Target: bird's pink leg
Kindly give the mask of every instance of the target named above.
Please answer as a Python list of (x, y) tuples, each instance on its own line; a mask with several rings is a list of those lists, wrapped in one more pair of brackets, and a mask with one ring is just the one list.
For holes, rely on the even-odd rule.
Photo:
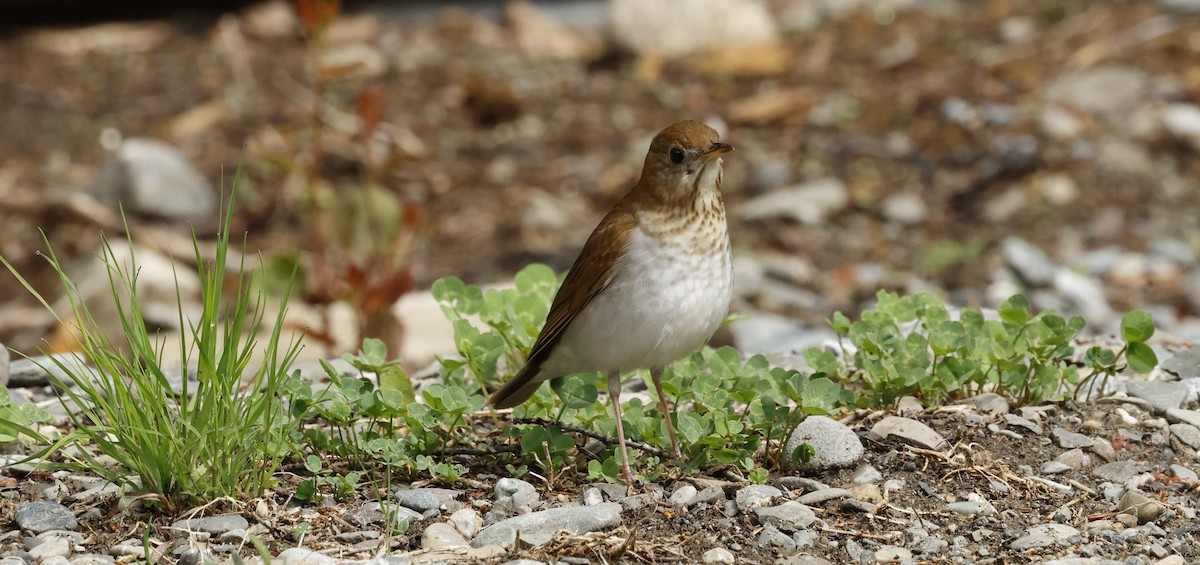
[(672, 455), (675, 460), (682, 459), (681, 449), (677, 439), (676, 432), (672, 420), (672, 413), (669, 409), (662, 385), (662, 369), (656, 369), (651, 371), (652, 380), (659, 398), (659, 409), (666, 421), (667, 427), (672, 445)]
[(627, 452), (621, 412), (620, 396), (621, 386), (620, 374), (617, 370), (608, 374), (608, 389), (611, 401), (613, 405), (622, 460), (622, 474), (624, 475), (625, 481), (631, 489), (634, 485), (634, 476), (630, 467)]

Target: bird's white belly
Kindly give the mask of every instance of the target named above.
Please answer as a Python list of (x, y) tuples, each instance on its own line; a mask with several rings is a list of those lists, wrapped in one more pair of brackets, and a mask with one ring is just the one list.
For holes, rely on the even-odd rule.
[(728, 245), (719, 245), (709, 253), (699, 254), (675, 247), (665, 246), (636, 229), (631, 235), (624, 255), (616, 267), (609, 285), (588, 303), (567, 328), (557, 348), (543, 367), (542, 378), (587, 371), (628, 371), (641, 368), (660, 368), (698, 349), (712, 336), (728, 312), (732, 288), (731, 262)]

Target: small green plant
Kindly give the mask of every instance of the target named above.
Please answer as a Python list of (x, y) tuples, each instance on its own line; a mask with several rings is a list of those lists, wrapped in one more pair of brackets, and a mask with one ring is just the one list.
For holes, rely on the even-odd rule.
[(1122, 326), (1126, 346), (1118, 351), (1093, 346), (1084, 356), (1084, 365), (1092, 370), (1086, 377), (1080, 375), (1073, 342), (1086, 324), (1080, 316), (1067, 320), (1051, 312), (1033, 314), (1025, 296), (1014, 295), (999, 307), (999, 320), (987, 320), (979, 309), (963, 308), (954, 320), (947, 308), (927, 293), (904, 297), (881, 290), (874, 308), (863, 313), (859, 321), (853, 322), (839, 312), (830, 321), (839, 338), (853, 345), (853, 355), (843, 351), (842, 356), (814, 347), (805, 352), (806, 361), (816, 371), (850, 387), (843, 393), (842, 404), (857, 406), (890, 406), (901, 396), (914, 395), (931, 405), (949, 396), (965, 396), (989, 390), (1007, 395), (1022, 404), (1064, 397), (1073, 387), (1090, 381), (1098, 375), (1111, 376), (1129, 366), (1139, 372), (1147, 372), (1158, 363), (1152, 350), (1144, 343), (1153, 333), (1153, 325), (1147, 313), (1134, 310), (1123, 319)]
[[(274, 470), (294, 450), (289, 438), (300, 422), (289, 415), (280, 395), (294, 386), (287, 371), (299, 350), (298, 340), (285, 347), (283, 335), (286, 294), (261, 349), (257, 335), (264, 326), (265, 300), (261, 294), (252, 302), (244, 262), (237, 265), (232, 285), (227, 285), (227, 265), (235, 181), (219, 230), (215, 258), (203, 257), (197, 242), (193, 251), (202, 283), (202, 308), (196, 320), (185, 317), (181, 303), (179, 311), (182, 392), (178, 398), (172, 390), (170, 371), (161, 361), (166, 339), (149, 331), (137, 293), (138, 272), (131, 238), (128, 264), (117, 257), (110, 242), (104, 238), (100, 253), (125, 339), (121, 346), (109, 341), (51, 249), (44, 256), (58, 274), (78, 330), (78, 347), (91, 366), (85, 369), (56, 360), (57, 368), (73, 382), (55, 382), (64, 395), (75, 430), (46, 449), (50, 452), (74, 445), (75, 464), (134, 491), (156, 493), (167, 507), (225, 497), (247, 498), (257, 496), (273, 483)], [(51, 305), (5, 259), (0, 259), (14, 276), (52, 313)], [(92, 446), (118, 463), (114, 468), (93, 457)], [(232, 286), (235, 300), (225, 303), (224, 290)], [(198, 384), (193, 385), (185, 375), (194, 369)], [(262, 361), (252, 360), (260, 352)]]
[[(808, 414), (827, 413), (839, 396), (838, 388), (825, 377), (810, 378), (793, 371), (770, 367), (761, 355), (744, 361), (733, 348), (704, 349), (666, 368), (663, 388), (677, 407), (673, 415), (662, 414), (636, 397), (622, 403), (624, 429), (644, 458), (638, 468), (651, 479), (668, 470), (660, 464), (670, 444), (664, 417), (673, 416), (684, 447), (684, 459), (672, 464), (684, 472), (731, 464), (748, 472), (752, 480), (765, 480), (764, 462), (754, 455), (764, 448), (770, 465), (793, 455), (778, 453), (790, 430)], [(514, 288), (484, 291), (454, 278), (443, 279), (434, 284), (432, 292), (453, 324), (460, 359), (441, 359), (442, 374), (447, 385), (461, 388), (480, 407), (489, 388), (520, 368), (540, 329), (561, 279), (544, 265), (531, 265), (516, 275)], [(508, 463), (515, 470), (534, 464), (549, 483), (573, 466), (596, 480), (616, 481), (619, 465), (612, 441), (595, 459), (588, 459), (577, 446), (575, 436), (565, 432), (583, 430), (613, 440), (617, 425), (606, 403), (599, 400), (600, 376), (584, 374), (554, 380), (513, 412), (516, 419), (529, 423), (509, 430), (509, 435), (518, 442), (525, 457), (520, 467)], [(648, 372), (638, 373), (650, 389)]]
[(31, 426), (49, 421), (50, 415), (47, 411), (32, 404), (13, 404), (9, 391), (6, 387), (0, 386), (0, 444), (16, 441), (22, 433), (34, 440), (40, 436)]

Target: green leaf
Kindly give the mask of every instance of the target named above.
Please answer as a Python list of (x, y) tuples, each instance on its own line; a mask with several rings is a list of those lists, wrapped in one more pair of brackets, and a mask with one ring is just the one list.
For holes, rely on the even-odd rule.
[(1018, 294), (1011, 297), (1002, 303), (999, 309), (999, 314), (1002, 320), (1011, 324), (1021, 326), (1028, 322), (1031, 317), (1029, 301), (1022, 295)]
[(1126, 342), (1130, 344), (1144, 342), (1152, 337), (1155, 330), (1152, 318), (1148, 313), (1142, 310), (1135, 310), (1125, 315), (1121, 321), (1121, 332)]
[(1130, 367), (1136, 372), (1142, 374), (1148, 373), (1158, 365), (1158, 359), (1153, 349), (1144, 343), (1135, 341), (1129, 344), (1126, 354), (1126, 358)]
[(690, 412), (677, 412), (677, 422), (676, 427), (678, 432), (683, 436), (687, 444), (696, 443), (704, 433), (704, 427), (701, 423), (699, 417)]

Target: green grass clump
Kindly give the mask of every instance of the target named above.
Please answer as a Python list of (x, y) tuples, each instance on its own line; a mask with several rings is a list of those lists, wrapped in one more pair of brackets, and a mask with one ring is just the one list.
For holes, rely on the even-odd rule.
[[(77, 284), (68, 278), (52, 249), (44, 256), (57, 273), (69, 302), (78, 337), (78, 349), (91, 365), (90, 369), (54, 361), (70, 382), (57, 382), (75, 429), (46, 450), (50, 453), (72, 445), (79, 448), (65, 451), (75, 465), (137, 492), (154, 493), (169, 507), (227, 497), (246, 498), (258, 496), (273, 483), (275, 470), (294, 449), (292, 442), (300, 421), (289, 413), (281, 394), (290, 388), (288, 370), (299, 350), (298, 339), (285, 346), (282, 335), (287, 300), (285, 294), (268, 338), (260, 345), (256, 336), (264, 324), (265, 300), (260, 292), (252, 299), (243, 258), (231, 276), (227, 273), (233, 193), (219, 229), (215, 257), (204, 258), (194, 238), (194, 257), (202, 283), (202, 308), (197, 319), (185, 318), (180, 299), (179, 318), (183, 395), (176, 397), (162, 361), (166, 338), (148, 331), (137, 292), (138, 271), (131, 238), (128, 264), (122, 264), (108, 239), (103, 239), (99, 257), (106, 269), (112, 297), (124, 336), (119, 345), (111, 341), (83, 301)], [(53, 312), (48, 302), (4, 258), (0, 259), (28, 291)], [(118, 463), (113, 466), (93, 456), (91, 447)], [(223, 290), (232, 286), (234, 301), (225, 303)], [(192, 387), (186, 376), (193, 369), (199, 382)], [(261, 362), (252, 359), (261, 350)]]

